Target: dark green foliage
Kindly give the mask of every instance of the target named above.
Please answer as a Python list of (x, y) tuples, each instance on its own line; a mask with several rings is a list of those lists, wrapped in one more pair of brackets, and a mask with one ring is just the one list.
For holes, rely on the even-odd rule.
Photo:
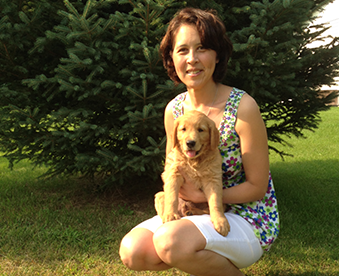
[(337, 75), (339, 51), (337, 39), (333, 39), (332, 43), (316, 49), (310, 49), (306, 47), (310, 42), (319, 39), (325, 30), (324, 26), (307, 27), (314, 13), (331, 1), (307, 1), (303, 0), (287, 1), (190, 1), (178, 3), (173, 0), (127, 0), (49, 1), (45, 0), (19, 1), (0, 0), (0, 125), (1, 149), (12, 164), (27, 157), (37, 165), (48, 165), (50, 175), (67, 174), (80, 174), (92, 177), (98, 174), (104, 175), (109, 183), (117, 181), (121, 183), (145, 177), (158, 178), (162, 169), (166, 142), (163, 125), (163, 112), (168, 101), (185, 88), (181, 85), (176, 87), (166, 75), (158, 50), (168, 22), (177, 10), (185, 6), (216, 9), (224, 20), (230, 37), (234, 43), (234, 54), (231, 60), (225, 83), (244, 89), (257, 100), (268, 128), (269, 140), (283, 142), (283, 137), (292, 135), (301, 136), (301, 129), (315, 129), (318, 122), (318, 111), (325, 109), (333, 94), (326, 98), (319, 97), (320, 85), (333, 83), (333, 77)]
[[(329, 104), (335, 95), (331, 95), (327, 98), (319, 99), (319, 90), (323, 84), (334, 84), (333, 77), (338, 75), (339, 55), (338, 38), (333, 39), (331, 43), (317, 49), (311, 49), (307, 46), (312, 42), (319, 39), (325, 30), (323, 26), (307, 27), (314, 18), (314, 13), (329, 1), (312, 1), (294, 0), (296, 1), (263, 1), (251, 2), (246, 6), (232, 8), (232, 14), (236, 16), (234, 21), (228, 22), (231, 29), (230, 34), (231, 39), (234, 43), (235, 50), (226, 82), (237, 87), (241, 87), (247, 91), (257, 100), (268, 128), (269, 140), (277, 142), (284, 142), (283, 135), (292, 135), (301, 136), (301, 129), (314, 129), (318, 123), (317, 111), (327, 108), (325, 104)], [(247, 22), (245, 28), (243, 22)]]

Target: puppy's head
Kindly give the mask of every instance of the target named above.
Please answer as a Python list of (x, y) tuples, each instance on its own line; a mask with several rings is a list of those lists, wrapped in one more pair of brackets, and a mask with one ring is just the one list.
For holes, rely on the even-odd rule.
[(175, 121), (173, 133), (173, 146), (179, 148), (184, 155), (188, 158), (196, 158), (204, 154), (209, 150), (217, 148), (219, 141), (219, 132), (215, 125), (215, 123), (204, 114), (198, 111), (193, 110), (186, 113)]

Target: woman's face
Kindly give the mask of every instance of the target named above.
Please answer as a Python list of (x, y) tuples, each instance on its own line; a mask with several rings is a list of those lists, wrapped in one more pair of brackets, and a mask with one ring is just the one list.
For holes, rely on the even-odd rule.
[(201, 89), (212, 82), (214, 82), (212, 77), (215, 69), (216, 64), (218, 61), (216, 52), (213, 50), (203, 48), (198, 31), (194, 25), (185, 24), (180, 27), (175, 37), (173, 46), (172, 57), (177, 75), (180, 79), (188, 88), (195, 89)]

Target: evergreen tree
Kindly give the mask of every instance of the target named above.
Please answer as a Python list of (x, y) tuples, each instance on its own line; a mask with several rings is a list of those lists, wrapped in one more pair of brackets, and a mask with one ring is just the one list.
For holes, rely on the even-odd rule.
[[(79, 173), (89, 176), (102, 173), (110, 176), (114, 181), (143, 174), (158, 177), (154, 172), (161, 171), (165, 145), (163, 125), (163, 112), (167, 98), (175, 95), (180, 87), (175, 87), (168, 79), (159, 55), (159, 41), (165, 31), (166, 23), (174, 11), (169, 12), (172, 6), (176, 11), (178, 5), (169, 1), (147, 1), (143, 3), (120, 1), (119, 5), (131, 2), (130, 12), (124, 13), (112, 9), (118, 7), (105, 1), (89, 1), (85, 5), (64, 1), (66, 5), (55, 13), (56, 22), (47, 29), (44, 36), (36, 36), (25, 50), (29, 57), (37, 57), (36, 66), (43, 66), (40, 71), (22, 78), (21, 95), (11, 89), (12, 83), (5, 84), (2, 88), (2, 96), (10, 102), (2, 108), (3, 118), (1, 123), (6, 124), (2, 134), (2, 143), (6, 152), (6, 156), (12, 163), (25, 158), (29, 158), (38, 165), (47, 164), (49, 168), (48, 174), (72, 174)], [(40, 11), (35, 7), (40, 4), (46, 11), (50, 6), (44, 2), (35, 2), (31, 17), (27, 17), (21, 24), (27, 28), (34, 29), (39, 22), (32, 21)], [(9, 31), (14, 28), (8, 15), (2, 20)], [(26, 96), (25, 101), (21, 101), (22, 93)], [(47, 20), (49, 12), (40, 21)], [(8, 41), (13, 37), (8, 34)], [(52, 56), (51, 62), (47, 60)]]
[[(335, 84), (333, 78), (338, 75), (339, 55), (338, 38), (334, 38), (330, 43), (315, 49), (308, 48), (311, 42), (322, 39), (322, 33), (327, 29), (323, 26), (312, 26), (312, 20), (316, 19), (315, 14), (331, 1), (307, 1), (302, 0), (286, 1), (263, 1), (251, 2), (241, 7), (232, 7), (232, 14), (235, 20), (227, 20), (230, 16), (224, 17), (231, 30), (229, 35), (234, 43), (234, 53), (226, 82), (242, 88), (247, 91), (255, 98), (259, 105), (268, 131), (269, 140), (281, 143), (285, 142), (284, 137), (294, 135), (298, 137), (303, 136), (301, 131), (305, 129), (314, 130), (319, 122), (318, 112), (327, 108), (327, 104), (331, 102), (337, 94), (333, 93), (327, 97), (322, 97), (320, 93), (321, 86), (325, 84), (331, 85)], [(247, 22), (245, 29), (243, 22)]]
[(282, 143), (285, 136), (295, 135), (300, 137), (302, 129), (315, 129), (318, 122), (318, 112), (325, 109), (334, 94), (324, 98), (318, 93), (322, 84), (333, 84), (333, 77), (338, 75), (338, 41), (335, 37), (330, 44), (314, 49), (306, 47), (310, 42), (320, 39), (326, 28), (322, 25), (309, 27), (315, 13), (331, 1), (289, 0), (240, 1), (230, 0), (190, 1), (177, 3), (173, 0), (93, 0), (83, 1), (77, 0), (53, 1), (40, 0), (26, 1), (15, 1), (0, 0), (0, 103), (1, 149), (12, 164), (27, 157), (37, 165), (48, 165), (48, 175), (69, 174), (80, 174), (92, 177), (101, 173), (106, 177), (107, 183), (126, 182), (137, 177), (159, 177), (163, 167), (166, 140), (163, 125), (163, 114), (165, 106), (170, 99), (186, 88), (182, 85), (175, 86), (168, 78), (159, 55), (159, 45), (168, 23), (178, 9), (187, 6), (216, 9), (224, 21), (229, 35), (234, 43), (234, 51), (225, 83), (244, 89), (257, 100), (268, 128), (269, 140)]

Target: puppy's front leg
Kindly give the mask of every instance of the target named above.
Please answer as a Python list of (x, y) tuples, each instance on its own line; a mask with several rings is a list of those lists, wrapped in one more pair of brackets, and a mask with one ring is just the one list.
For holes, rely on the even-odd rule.
[(227, 236), (229, 231), (230, 231), (230, 226), (227, 219), (224, 214), (224, 209), (222, 201), (222, 189), (221, 185), (212, 182), (210, 183), (205, 187), (204, 188), (204, 192), (208, 200), (209, 207), (210, 211), (211, 220), (217, 232), (223, 236)]
[(178, 204), (179, 190), (184, 181), (181, 175), (177, 174), (175, 175), (169, 175), (166, 177), (164, 177), (166, 180), (164, 184), (165, 202), (164, 215), (163, 213), (162, 219), (163, 223), (174, 220), (180, 219), (180, 216), (178, 212)]
[(162, 191), (155, 194), (154, 203), (157, 214), (162, 218), (163, 217), (164, 209), (165, 199), (165, 195), (163, 191)]

